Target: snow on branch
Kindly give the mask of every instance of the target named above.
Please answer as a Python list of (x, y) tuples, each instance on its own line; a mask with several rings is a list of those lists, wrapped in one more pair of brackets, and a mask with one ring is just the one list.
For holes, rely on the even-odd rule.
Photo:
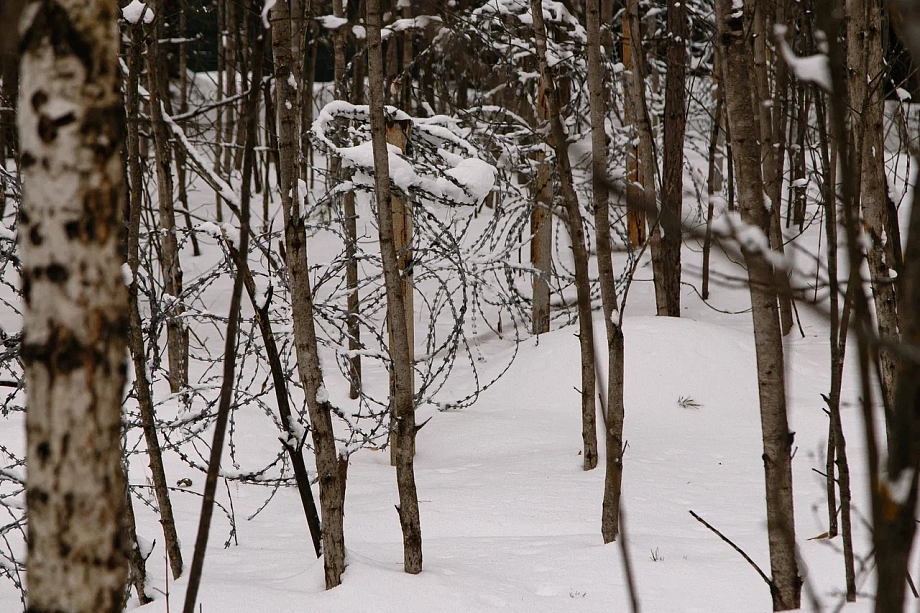
[(779, 51), (784, 60), (799, 81), (813, 83), (828, 93), (832, 93), (833, 89), (828, 57), (824, 53), (805, 57), (796, 56), (785, 37), (788, 29), (785, 25), (777, 24), (774, 27), (774, 34)]
[(136, 24), (141, 20), (146, 24), (152, 23), (154, 19), (153, 11), (145, 4), (137, 0), (131, 0), (133, 1), (122, 9), (122, 16), (127, 23)]

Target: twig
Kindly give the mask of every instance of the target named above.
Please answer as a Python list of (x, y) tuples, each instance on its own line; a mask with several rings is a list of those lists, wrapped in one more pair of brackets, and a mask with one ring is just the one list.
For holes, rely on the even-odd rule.
[(693, 511), (689, 509), (689, 512), (692, 516), (734, 549), (754, 568), (771, 589), (771, 593), (774, 588), (772, 581), (752, 559), (739, 547), (714, 527), (703, 519)]
[(619, 539), (620, 547), (623, 558), (624, 573), (626, 578), (627, 586), (630, 598), (631, 613), (639, 613), (640, 609), (640, 605), (630, 558), (628, 551), (627, 534), (625, 524), (625, 515), (622, 502), (618, 511), (620, 532)]

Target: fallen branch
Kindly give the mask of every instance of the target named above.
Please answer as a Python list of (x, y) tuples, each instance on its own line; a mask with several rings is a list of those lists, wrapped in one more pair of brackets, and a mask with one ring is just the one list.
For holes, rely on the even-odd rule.
[(734, 549), (754, 568), (771, 589), (771, 593), (774, 588), (772, 581), (752, 559), (739, 547), (733, 542), (725, 536), (717, 529), (703, 519), (693, 511), (689, 509), (689, 512), (692, 516)]

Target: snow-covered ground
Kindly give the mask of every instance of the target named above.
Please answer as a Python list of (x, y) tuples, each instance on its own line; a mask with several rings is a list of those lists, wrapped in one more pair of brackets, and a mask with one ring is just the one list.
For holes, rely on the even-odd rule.
[[(600, 533), (604, 456), (595, 471), (582, 471), (577, 328), (570, 326), (524, 341), (510, 370), (469, 409), (445, 412), (422, 406), (418, 420), (433, 418), (418, 434), (416, 468), (424, 546), (424, 571), (416, 577), (403, 573), (395, 475), (387, 451), (363, 449), (352, 455), (348, 474), (345, 533), (349, 564), (340, 587), (324, 592), (322, 561), (315, 559), (296, 489), (282, 488), (259, 514), (270, 488), (232, 483), (218, 498), (235, 513), (237, 537), (226, 549), (227, 523), (216, 513), (199, 599), (202, 612), (278, 611), (410, 613), (508, 611), (624, 611), (629, 609), (620, 543), (603, 544)], [(626, 402), (624, 496), (625, 532), (642, 610), (661, 613), (770, 611), (769, 587), (740, 556), (688, 513), (695, 511), (743, 549), (769, 575), (759, 414), (753, 340), (746, 287), (714, 284), (708, 304), (698, 298), (700, 245), (690, 240), (684, 247), (684, 318), (656, 318), (648, 257), (638, 269), (625, 312)], [(796, 327), (786, 340), (789, 413), (795, 435), (794, 478), (797, 536), (807, 591), (829, 611), (843, 605), (844, 574), (840, 540), (809, 540), (827, 531), (823, 476), (827, 420), (821, 395), (829, 390), (828, 326), (820, 309), (798, 304), (803, 336)], [(855, 401), (856, 378), (850, 370), (845, 378), (842, 410), (854, 490), (854, 533), (860, 600), (843, 608), (854, 613), (871, 609), (872, 574), (860, 565), (870, 551), (862, 430)], [(186, 580), (168, 581), (159, 525), (151, 510), (136, 504), (140, 536), (156, 543), (148, 563), (150, 590), (157, 600), (140, 610), (151, 613), (179, 610)], [(276, 426), (256, 407), (243, 407), (235, 413), (235, 458), (242, 467), (278, 453)], [(483, 379), (502, 371), (514, 351), (513, 340), (484, 332), (476, 341)], [(179, 492), (172, 496), (185, 558), (190, 561), (201, 498)], [(166, 456), (168, 481), (191, 480), (190, 490), (201, 491), (204, 476), (170, 453)], [(188, 280), (218, 258), (214, 240), (202, 237), (206, 250), (199, 260), (183, 254)], [(21, 450), (22, 419), (0, 420), (0, 442)], [(208, 309), (225, 309), (231, 280), (224, 277), (206, 291)], [(333, 402), (348, 407), (347, 384), (333, 373), (326, 382)], [(19, 610), (19, 595), (8, 582), (0, 584), (0, 612)], [(725, 275), (743, 277), (743, 268), (714, 251), (713, 267)], [(817, 220), (799, 241), (804, 251), (815, 251), (822, 230)], [(146, 480), (146, 459), (140, 454), (131, 460), (132, 483)], [(328, 235), (310, 244), (311, 263), (322, 262)], [(369, 367), (367, 384), (385, 390), (385, 373)], [(219, 335), (202, 330), (203, 341), (219, 345)], [(195, 196), (203, 208), (212, 196), (204, 190)], [(597, 344), (603, 347), (603, 326), (598, 313)]]
[[(200, 598), (204, 611), (378, 611), (382, 612), (624, 610), (628, 603), (619, 544), (603, 545), (599, 532), (604, 460), (594, 472), (582, 471), (578, 392), (579, 360), (575, 326), (526, 340), (509, 372), (470, 409), (442, 413), (423, 407), (418, 419), (434, 418), (419, 434), (416, 463), (426, 568), (419, 577), (403, 574), (395, 476), (387, 451), (361, 450), (351, 457), (346, 500), (346, 541), (349, 565), (340, 588), (323, 591), (322, 561), (314, 559), (296, 490), (285, 489), (253, 520), (247, 520), (268, 496), (264, 487), (231, 485), (239, 542), (225, 549), (226, 523), (218, 523), (212, 536)], [(688, 286), (684, 292), (684, 319), (652, 318), (654, 301), (649, 266), (643, 266), (631, 291), (626, 316), (625, 528), (641, 603), (645, 611), (768, 611), (772, 606), (767, 586), (741, 557), (689, 515), (692, 509), (737, 543), (769, 574), (755, 362), (746, 288), (714, 287), (711, 305), (732, 315), (711, 309)], [(829, 610), (840, 604), (845, 583), (839, 541), (807, 540), (826, 532), (823, 479), (812, 470), (823, 470), (827, 422), (820, 395), (829, 389), (827, 326), (819, 312), (800, 305), (804, 337), (795, 332), (786, 340), (791, 429), (796, 432), (794, 470), (797, 535), (808, 586)], [(853, 474), (857, 555), (865, 556), (870, 548), (863, 518), (867, 516), (860, 423), (853, 401), (854, 376), (845, 381), (843, 416)], [(275, 452), (273, 427), (260, 414), (237, 413), (237, 461)], [(485, 376), (505, 366), (513, 349), (511, 341), (489, 334), (479, 342)], [(175, 496), (180, 533), (189, 558), (200, 504), (197, 497)], [(158, 546), (148, 564), (154, 586), (166, 592), (165, 561)], [(200, 489), (203, 477), (172, 457), (167, 466), (171, 482), (187, 476)], [(148, 540), (161, 539), (153, 513), (139, 508), (141, 531)], [(690, 245), (683, 250), (688, 281), (698, 285), (694, 271), (700, 256)], [(343, 380), (330, 376), (332, 401), (347, 407), (347, 390)], [(169, 610), (179, 606), (184, 595), (184, 579), (169, 586)], [(742, 275), (744, 271), (721, 256), (714, 258), (718, 271)], [(144, 611), (167, 612), (167, 599), (162, 595)], [(133, 462), (134, 480), (143, 479), (143, 460)], [(862, 594), (872, 591), (866, 572), (859, 578)], [(850, 611), (869, 610), (869, 600), (863, 597)], [(598, 318), (598, 347), (603, 329)]]

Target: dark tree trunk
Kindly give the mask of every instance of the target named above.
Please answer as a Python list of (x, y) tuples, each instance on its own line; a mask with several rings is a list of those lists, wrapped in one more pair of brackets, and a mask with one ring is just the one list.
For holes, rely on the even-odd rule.
[(686, 49), (688, 30), (685, 0), (668, 0), (667, 15), (667, 70), (664, 118), (663, 178), (660, 227), (662, 231), (661, 242), (661, 255), (663, 280), (660, 284), (656, 283), (656, 289), (660, 286), (664, 294), (663, 300), (658, 302), (666, 307), (664, 313), (659, 310), (658, 315), (680, 317), (681, 241), (684, 143), (686, 116), (686, 86), (685, 82), (687, 58)]
[(417, 494), (414, 473), (414, 443), (417, 431), (415, 420), (413, 391), (413, 374), (403, 289), (394, 234), (394, 212), (392, 203), (387, 146), (387, 121), (384, 116), (383, 71), (381, 36), (381, 17), (379, 0), (366, 0), (370, 116), (374, 158), (376, 198), (378, 209), (379, 238), (387, 303), (387, 323), (390, 333), (392, 368), (391, 373), (396, 434), (395, 439), (397, 481), (400, 502), (398, 512), (403, 535), (405, 573), (416, 574), (422, 571), (422, 542)]
[(568, 143), (560, 112), (559, 93), (555, 85), (556, 75), (550, 71), (547, 62), (546, 31), (541, 0), (531, 0), (531, 10), (533, 17), (540, 74), (549, 110), (549, 119), (552, 145), (556, 156), (556, 165), (566, 211), (566, 221), (570, 236), (575, 264), (581, 363), (581, 397), (582, 431), (584, 450), (584, 470), (591, 470), (597, 466), (597, 450), (595, 394), (596, 389), (592, 310), (588, 272), (588, 261), (583, 222), (573, 184), (571, 164), (568, 155)]
[[(800, 605), (802, 581), (799, 576), (796, 555), (791, 460), (792, 435), (789, 431), (786, 410), (783, 349), (778, 310), (774, 271), (765, 254), (741, 246), (748, 270), (757, 363), (766, 493), (767, 521), (772, 577), (773, 610), (797, 609)], [(765, 233), (769, 232), (769, 214), (765, 208), (758, 129), (751, 108), (752, 92), (750, 82), (751, 69), (750, 52), (745, 42), (744, 19), (733, 7), (732, 0), (716, 0), (717, 25), (723, 60), (724, 94), (736, 171), (738, 175), (738, 199), (743, 221)]]

